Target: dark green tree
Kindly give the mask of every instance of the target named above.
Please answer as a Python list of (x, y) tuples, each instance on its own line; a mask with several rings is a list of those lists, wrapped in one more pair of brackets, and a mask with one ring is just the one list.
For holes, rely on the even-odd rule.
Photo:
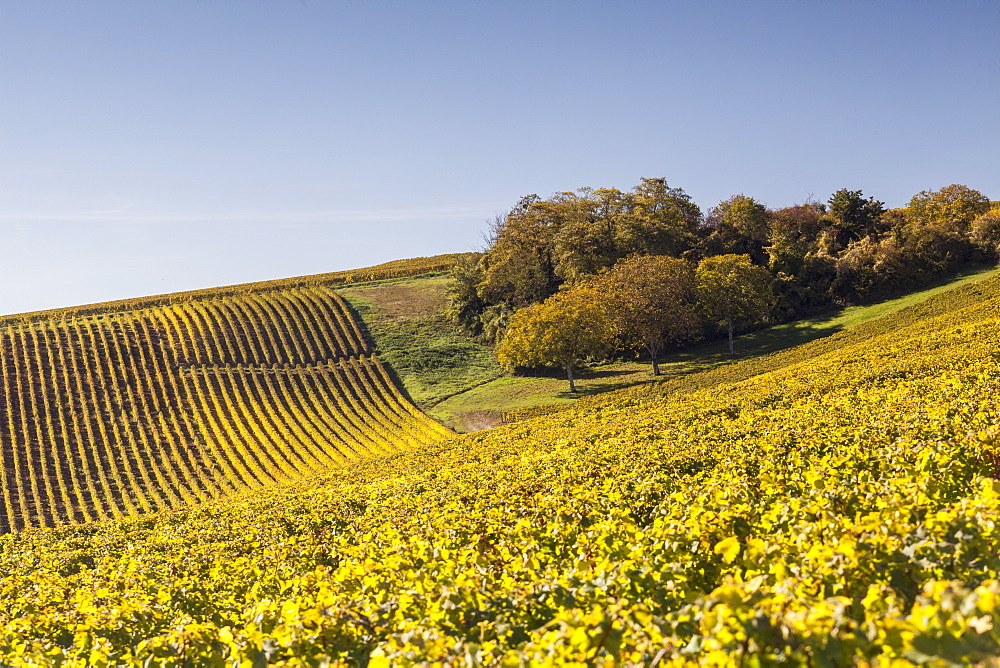
[(837, 228), (844, 233), (843, 243), (867, 237), (875, 237), (883, 230), (881, 224), (883, 215), (885, 211), (883, 202), (878, 201), (871, 197), (865, 200), (861, 190), (853, 191), (842, 189), (834, 193), (829, 200), (829, 217)]
[(447, 292), (449, 303), (447, 314), (454, 321), (460, 324), (467, 333), (476, 336), (483, 334), (483, 324), (480, 316), (488, 306), (479, 293), (479, 286), (483, 279), (483, 274), (480, 256), (466, 256), (461, 258), (451, 271), (451, 280), (448, 285)]

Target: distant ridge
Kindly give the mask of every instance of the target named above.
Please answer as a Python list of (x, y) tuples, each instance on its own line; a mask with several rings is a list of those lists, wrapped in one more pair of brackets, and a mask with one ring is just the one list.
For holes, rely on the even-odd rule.
[(311, 285), (325, 285), (332, 286), (408, 277), (448, 271), (462, 258), (477, 256), (479, 253), (467, 252), (397, 260), (363, 268), (222, 286), (66, 307), (5, 315), (0, 316), (0, 325), (59, 317), (90, 315), (117, 311), (123, 308), (136, 308), (181, 303), (195, 298), (264, 291)]

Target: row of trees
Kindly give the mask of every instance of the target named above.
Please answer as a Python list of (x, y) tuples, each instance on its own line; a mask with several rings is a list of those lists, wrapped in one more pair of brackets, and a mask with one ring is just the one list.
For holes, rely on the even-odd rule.
[(506, 333), (497, 349), (498, 360), (506, 367), (558, 366), (566, 370), (570, 392), (575, 392), (574, 370), (585, 358), (603, 356), (614, 350), (639, 349), (649, 353), (654, 375), (660, 375), (659, 354), (666, 347), (693, 339), (701, 332), (703, 318), (723, 324), (728, 329), (730, 354), (733, 355), (733, 325), (742, 320), (753, 320), (765, 317), (771, 304), (770, 277), (766, 269), (753, 265), (748, 255), (727, 254), (703, 259), (695, 268), (687, 260), (665, 256), (634, 255), (619, 261), (611, 268), (514, 313)]
[(905, 209), (887, 210), (883, 203), (857, 190), (840, 189), (825, 204), (813, 201), (773, 211), (745, 194), (728, 198), (705, 214), (683, 191), (660, 178), (644, 180), (630, 191), (590, 189), (559, 193), (545, 200), (533, 195), (523, 198), (509, 213), (493, 221), (488, 249), (478, 260), (468, 260), (455, 268), (452, 289), (452, 314), (469, 332), (492, 344), (498, 341), (514, 311), (541, 302), (562, 290), (583, 285), (601, 272), (632, 255), (661, 256), (685, 260), (692, 266), (717, 255), (747, 255), (753, 264), (768, 271), (773, 298), (766, 318), (779, 323), (839, 305), (861, 303), (919, 286), (965, 263), (997, 258), (1000, 253), (1000, 216), (983, 194), (960, 184), (916, 194)]

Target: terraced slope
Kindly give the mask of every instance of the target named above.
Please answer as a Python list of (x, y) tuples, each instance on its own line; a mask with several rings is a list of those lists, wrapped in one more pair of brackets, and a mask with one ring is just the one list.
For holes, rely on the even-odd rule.
[(322, 471), (362, 457), (401, 450), (448, 432), (403, 400), (339, 296), (328, 285), (275, 285), (185, 294), (0, 319), (0, 532), (155, 512)]

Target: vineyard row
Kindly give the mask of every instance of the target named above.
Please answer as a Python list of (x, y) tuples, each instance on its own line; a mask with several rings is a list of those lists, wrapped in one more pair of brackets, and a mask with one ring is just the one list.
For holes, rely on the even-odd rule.
[(0, 532), (155, 512), (310, 474), (363, 457), (403, 449), (445, 432), (401, 397), (340, 298), (330, 288), (310, 287), (209, 299), (95, 317), (75, 317), (0, 328)]

